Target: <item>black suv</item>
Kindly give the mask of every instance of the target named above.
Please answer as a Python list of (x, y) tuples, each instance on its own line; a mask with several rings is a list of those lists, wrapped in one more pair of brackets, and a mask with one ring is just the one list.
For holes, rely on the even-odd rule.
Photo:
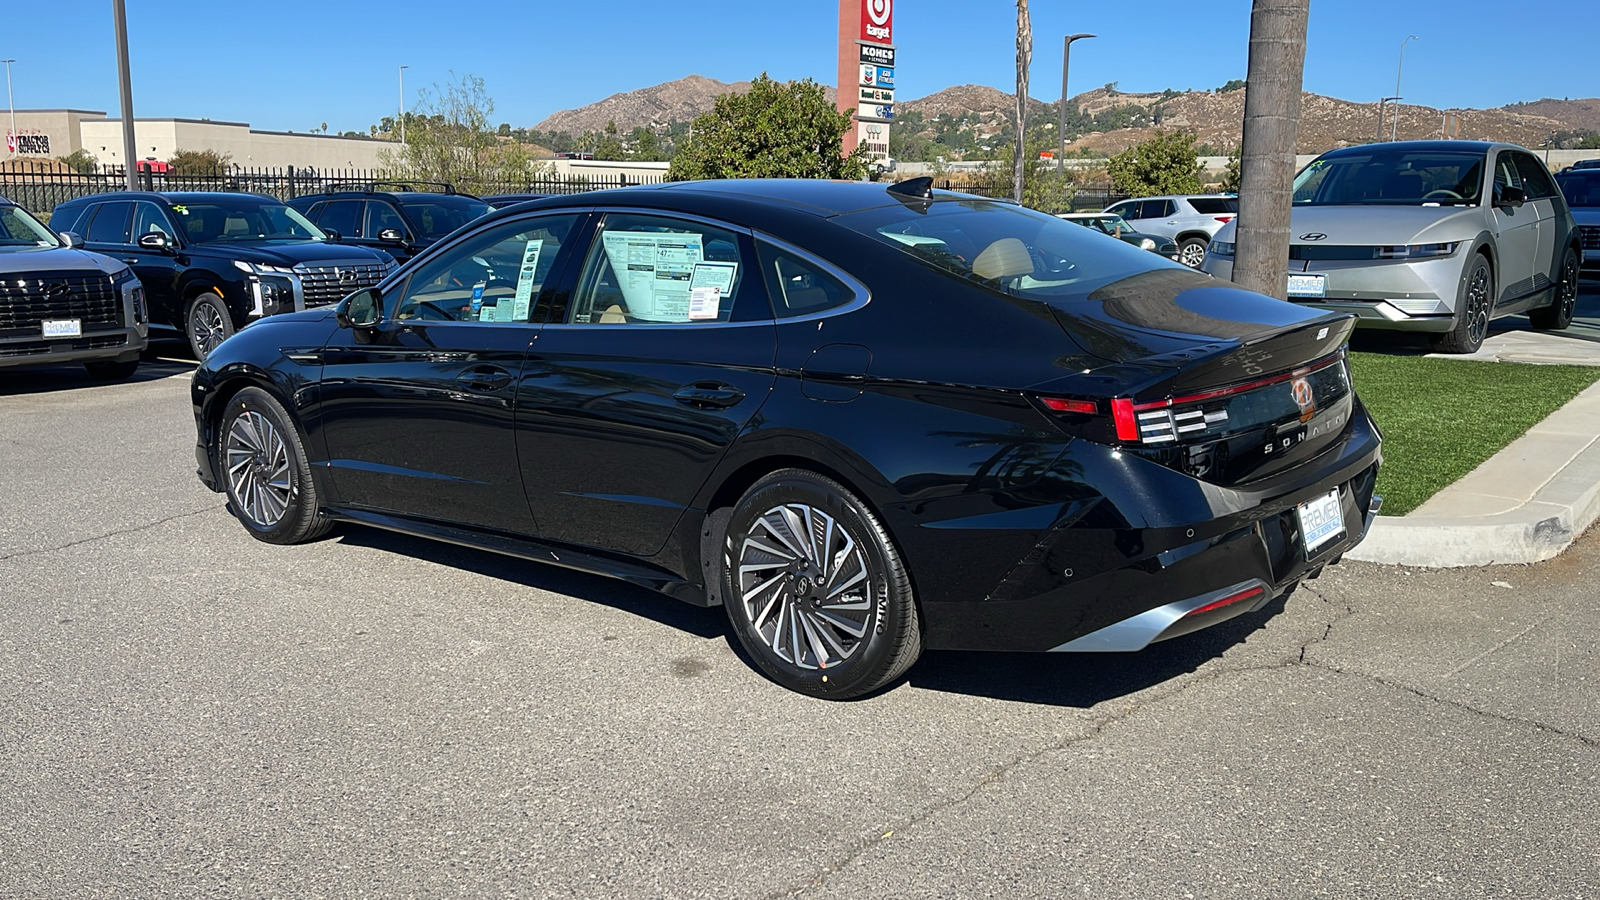
[(82, 362), (92, 377), (125, 378), (136, 372), (141, 352), (147, 344), (146, 310), (141, 285), (128, 266), (109, 257), (78, 250), (74, 240), (60, 238), (21, 207), (0, 196), (0, 368), (73, 361)]
[(337, 233), (343, 242), (383, 250), (402, 262), (410, 259), (447, 234), (491, 211), (489, 204), (473, 196), (451, 192), (348, 190), (303, 196), (289, 201), (289, 205), (298, 211), (324, 232)]
[(335, 243), (293, 209), (272, 197), (250, 194), (214, 192), (113, 192), (74, 199), (56, 207), (51, 223), (59, 233), (81, 235), (86, 247), (127, 263), (145, 287), (152, 329), (182, 330), (196, 358), (203, 360), (222, 340), (258, 317), (335, 303), (350, 292), (374, 285), (395, 266), (394, 260), (380, 251)]

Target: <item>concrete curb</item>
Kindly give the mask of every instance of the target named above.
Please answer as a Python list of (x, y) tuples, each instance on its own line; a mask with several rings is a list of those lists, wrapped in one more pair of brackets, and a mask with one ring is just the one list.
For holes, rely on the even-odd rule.
[(1596, 383), (1455, 484), (1451, 485), (1406, 517), (1377, 516), (1366, 540), (1345, 555), (1350, 559), (1422, 567), (1453, 567), (1531, 563), (1549, 559), (1562, 552), (1600, 517), (1600, 383)]

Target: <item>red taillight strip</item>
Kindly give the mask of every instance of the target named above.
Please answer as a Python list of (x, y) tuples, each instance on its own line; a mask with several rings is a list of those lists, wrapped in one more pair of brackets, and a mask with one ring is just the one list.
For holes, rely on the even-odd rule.
[(1255, 586), (1227, 596), (1199, 607), (1184, 614), (1184, 618), (1198, 615), (1262, 595), (1265, 591), (1261, 586)]
[(1342, 349), (1327, 357), (1304, 367), (1288, 372), (1237, 385), (1204, 392), (1134, 405), (1132, 408), (1134, 412), (1162, 408), (1231, 396), (1305, 376), (1340, 362), (1345, 357)]
[(1128, 442), (1138, 442), (1141, 437), (1134, 411), (1135, 407), (1131, 400), (1127, 398), (1116, 398), (1110, 401), (1116, 436), (1118, 440)]
[(1041, 397), (1040, 402), (1052, 411), (1094, 415), (1098, 412), (1098, 405), (1095, 401), (1081, 400), (1053, 397)]

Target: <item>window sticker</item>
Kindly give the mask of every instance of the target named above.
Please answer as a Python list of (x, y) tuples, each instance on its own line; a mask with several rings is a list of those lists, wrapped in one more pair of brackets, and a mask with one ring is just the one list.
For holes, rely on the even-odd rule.
[(703, 259), (702, 236), (697, 233), (655, 233), (609, 232), (602, 235), (607, 258), (617, 278), (631, 317), (636, 320), (656, 322), (683, 322), (688, 320), (691, 280), (694, 267)]
[(720, 301), (722, 294), (721, 288), (714, 286), (695, 286), (690, 289), (688, 316), (689, 320), (714, 320), (720, 317)]
[(539, 260), (542, 250), (543, 239), (532, 239), (527, 242), (520, 267), (512, 315), (513, 321), (526, 321), (528, 318), (533, 289), (537, 274)]
[(723, 262), (701, 262), (694, 266), (690, 282), (690, 289), (701, 287), (715, 287), (724, 295), (731, 293), (737, 270), (737, 263)]

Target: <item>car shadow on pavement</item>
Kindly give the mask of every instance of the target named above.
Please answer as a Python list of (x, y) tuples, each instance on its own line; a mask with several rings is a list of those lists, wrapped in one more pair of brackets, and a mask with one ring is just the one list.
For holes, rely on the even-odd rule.
[(68, 363), (49, 366), (0, 369), (0, 396), (7, 396), (56, 393), (90, 387), (149, 382), (191, 373), (195, 366), (194, 362), (175, 359), (142, 359), (137, 371), (125, 380), (104, 380), (91, 377), (82, 365)]
[(547, 563), (530, 561), (359, 525), (340, 524), (328, 537), (341, 543), (403, 555), (612, 608), (708, 639), (728, 636), (727, 621), (721, 609), (697, 607), (632, 584)]
[[(1194, 671), (1238, 644), (1283, 610), (1287, 597), (1279, 597), (1260, 610), (1183, 637), (1156, 644), (1136, 653), (1072, 654), (927, 651), (905, 678), (851, 702), (867, 702), (906, 687), (1038, 704), (1083, 708), (1128, 695)], [(756, 678), (759, 670), (733, 635), (722, 609), (693, 606), (643, 588), (600, 576), (357, 525), (339, 525), (328, 537), (341, 543), (403, 555), (616, 609), (706, 639), (721, 639)]]

